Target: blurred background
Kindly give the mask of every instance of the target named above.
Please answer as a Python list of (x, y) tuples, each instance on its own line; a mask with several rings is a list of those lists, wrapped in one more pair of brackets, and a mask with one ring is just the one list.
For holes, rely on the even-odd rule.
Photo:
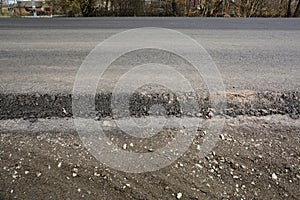
[(0, 0), (0, 15), (5, 16), (46, 16), (86, 17), (109, 16), (178, 16), (201, 17), (300, 17), (300, 0), (41, 0)]

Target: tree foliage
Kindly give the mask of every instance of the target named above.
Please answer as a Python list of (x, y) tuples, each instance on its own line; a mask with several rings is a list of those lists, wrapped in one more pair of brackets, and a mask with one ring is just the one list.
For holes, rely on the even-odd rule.
[(64, 14), (68, 16), (84, 16), (88, 17), (93, 16), (194, 16), (217, 17), (227, 17), (231, 16), (240, 17), (300, 17), (300, 0), (49, 0), (51, 6), (52, 4), (53, 11)]

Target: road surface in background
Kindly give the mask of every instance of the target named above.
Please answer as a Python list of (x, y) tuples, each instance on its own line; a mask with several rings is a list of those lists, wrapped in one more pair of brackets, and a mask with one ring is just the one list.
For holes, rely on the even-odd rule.
[[(245, 19), (205, 18), (146, 18), (75, 18), (23, 19), (14, 18), (6, 19), (0, 19), (0, 92), (5, 93), (52, 93), (71, 92), (76, 73), (84, 59), (95, 46), (107, 38), (122, 31), (133, 28), (148, 27), (159, 27), (175, 29), (184, 33), (196, 40), (209, 52), (221, 73), (227, 90), (235, 89), (240, 90), (247, 89), (261, 91), (299, 91), (300, 85), (300, 49), (300, 19)], [(115, 76), (113, 71), (108, 74), (108, 78)]]

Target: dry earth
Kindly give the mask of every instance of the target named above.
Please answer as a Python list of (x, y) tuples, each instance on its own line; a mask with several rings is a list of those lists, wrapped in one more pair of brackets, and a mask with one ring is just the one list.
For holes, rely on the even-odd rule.
[[(1, 141), (0, 154), (0, 199), (128, 199), (300, 199), (300, 131), (299, 120), (292, 119), (287, 116), (246, 117), (240, 117), (234, 118), (227, 118), (224, 129), (215, 148), (204, 158), (199, 157), (197, 148), (206, 132), (200, 129), (196, 138), (190, 148), (184, 155), (171, 165), (158, 171), (138, 174), (134, 174), (117, 171), (108, 167), (97, 160), (85, 149), (75, 131), (52, 132), (25, 134), (20, 131), (2, 131), (0, 137)], [(127, 143), (126, 151), (150, 151), (151, 147), (143, 140), (133, 142), (121, 137), (117, 132), (112, 131), (111, 140), (122, 146)], [(170, 139), (179, 130), (173, 129), (165, 129), (161, 134)], [(38, 122), (27, 122), (33, 124)]]

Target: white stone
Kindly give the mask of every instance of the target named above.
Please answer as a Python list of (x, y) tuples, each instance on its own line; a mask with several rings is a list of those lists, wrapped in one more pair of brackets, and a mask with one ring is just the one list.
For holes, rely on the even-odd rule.
[(272, 179), (277, 180), (278, 178), (278, 177), (274, 172), (272, 175)]
[(181, 199), (182, 195), (182, 193), (177, 193), (177, 194), (176, 198), (179, 199)]
[(199, 164), (195, 164), (196, 167), (202, 169), (204, 167)]

